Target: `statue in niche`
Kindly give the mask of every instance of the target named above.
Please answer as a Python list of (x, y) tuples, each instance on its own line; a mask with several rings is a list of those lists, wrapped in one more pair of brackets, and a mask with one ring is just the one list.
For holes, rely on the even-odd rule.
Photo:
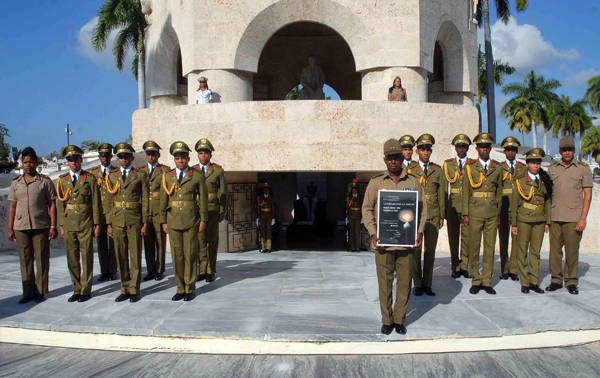
[(307, 187), (307, 194), (294, 202), (294, 217), (293, 221), (287, 228), (287, 237), (298, 240), (313, 240), (317, 237), (324, 236), (329, 236), (333, 234), (333, 228), (327, 221), (326, 206), (327, 208), (327, 201), (317, 197), (318, 187), (312, 182)]
[(323, 87), (325, 83), (325, 76), (320, 66), (317, 65), (316, 57), (312, 56), (308, 58), (309, 65), (303, 68), (300, 79), (300, 83), (303, 87), (300, 92), (299, 97), (300, 100), (324, 100), (325, 96), (323, 91)]

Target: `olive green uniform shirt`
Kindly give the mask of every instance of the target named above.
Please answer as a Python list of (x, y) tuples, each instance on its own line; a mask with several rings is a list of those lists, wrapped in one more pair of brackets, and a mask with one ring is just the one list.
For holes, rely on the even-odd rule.
[[(217, 211), (221, 214), (226, 212), (227, 206), (227, 182), (224, 169), (220, 165), (210, 162), (204, 174), (208, 192), (208, 211)], [(195, 169), (202, 172), (202, 166), (198, 164), (193, 167)]]
[[(113, 207), (106, 212), (107, 223), (113, 226), (125, 227), (129, 225), (149, 223), (149, 190), (146, 173), (138, 171), (132, 167), (126, 178), (125, 182), (123, 182), (121, 169), (117, 170), (109, 174), (107, 178), (110, 184), (110, 189), (115, 190), (118, 183), (119, 187), (115, 193), (111, 193), (107, 189), (107, 206)], [(141, 204), (136, 207), (124, 208), (135, 202)]]
[(565, 166), (561, 159), (548, 167), (548, 173), (554, 184), (553, 189), (553, 196), (551, 212), (551, 220), (554, 222), (579, 222), (583, 209), (583, 188), (588, 188), (593, 187), (593, 183), (591, 171), (588, 165), (582, 162), (574, 160), (569, 166)]
[(139, 171), (146, 173), (148, 182), (149, 196), (149, 214), (151, 222), (155, 217), (159, 217), (161, 209), (160, 204), (160, 194), (162, 187), (162, 177), (164, 172), (172, 171), (170, 167), (165, 165), (159, 164), (154, 169), (151, 175), (147, 165), (138, 168), (138, 172)]
[(101, 223), (101, 213), (102, 209), (97, 177), (81, 169), (75, 185), (73, 188), (71, 173), (61, 175), (58, 183), (57, 181), (57, 190), (63, 195), (70, 191), (66, 201), (58, 201), (58, 213), (61, 225), (65, 231), (82, 231), (92, 227)]
[(422, 184), (427, 202), (427, 219), (432, 220), (437, 219), (437, 220), (446, 218), (446, 201), (447, 183), (441, 166), (431, 162), (429, 164), (427, 176), (421, 167), (419, 162), (413, 162), (408, 168), (411, 174)]
[[(527, 173), (515, 176), (515, 189), (512, 194), (511, 203), (511, 222), (512, 226), (517, 226), (517, 222), (526, 222), (530, 223), (539, 222), (544, 222), (550, 225), (551, 203), (546, 187), (540, 179), (539, 186)], [(520, 194), (519, 187), (526, 197), (529, 197), (533, 187), (533, 194), (531, 198), (527, 200)]]
[[(502, 190), (503, 186), (502, 181), (503, 170), (501, 165), (497, 161), (489, 160), (487, 174), (481, 165), (479, 159), (473, 160), (469, 159), (467, 163), (465, 174), (463, 181), (463, 215), (470, 216), (476, 216), (482, 218), (487, 218), (500, 215), (502, 200)], [(483, 173), (483, 183), (475, 189), (469, 178), (469, 169), (471, 173), (471, 178), (476, 185), (480, 184)], [(482, 195), (488, 195), (484, 198)]]
[(185, 230), (194, 227), (199, 227), (200, 221), (208, 221), (208, 200), (205, 179), (201, 172), (190, 168), (180, 183), (177, 180), (175, 168), (168, 172), (163, 172), (163, 176), (164, 184), (169, 191), (173, 190), (169, 195), (163, 186), (160, 195), (160, 205), (161, 209), (160, 222), (167, 223), (170, 229)]
[[(105, 167), (101, 166), (89, 172), (96, 177), (97, 183), (99, 188), (102, 210), (101, 224), (106, 224), (106, 212), (112, 208), (112, 204), (109, 204), (107, 201), (108, 196), (106, 183), (105, 178), (106, 180), (106, 176), (103, 172), (104, 168)], [(115, 173), (118, 171), (113, 167), (109, 166), (108, 173)]]
[(446, 208), (455, 207), (457, 214), (462, 214), (463, 204), (462, 187), (463, 185), (464, 173), (466, 165), (462, 167), (462, 172), (460, 169), (459, 164), (456, 157), (445, 161), (443, 167), (445, 179), (449, 183), (450, 191)]

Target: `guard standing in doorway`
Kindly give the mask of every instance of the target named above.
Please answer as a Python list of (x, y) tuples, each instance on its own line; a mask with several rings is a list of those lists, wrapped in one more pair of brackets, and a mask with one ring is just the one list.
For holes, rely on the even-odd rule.
[(349, 192), (346, 198), (347, 219), (349, 236), (349, 246), (351, 252), (359, 252), (361, 243), (362, 207), (364, 199), (360, 192), (355, 178), (349, 187)]
[(257, 220), (259, 224), (261, 237), (261, 248), (260, 252), (265, 253), (271, 253), (272, 233), (272, 227), (275, 222), (274, 206), (271, 188), (268, 183), (264, 183), (262, 190), (262, 193), (257, 196), (258, 213), (258, 218)]

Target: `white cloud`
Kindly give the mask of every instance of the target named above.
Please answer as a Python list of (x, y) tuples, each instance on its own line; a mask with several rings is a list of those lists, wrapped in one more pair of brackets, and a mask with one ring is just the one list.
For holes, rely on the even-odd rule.
[[(112, 52), (113, 45), (118, 31), (113, 31), (108, 38), (106, 49), (101, 52), (97, 52), (92, 45), (91, 41), (94, 28), (98, 21), (99, 17), (97, 16), (88, 21), (85, 25), (81, 27), (77, 33), (78, 46), (78, 50), (81, 55), (88, 58), (98, 66), (107, 69), (116, 69), (115, 61)], [(126, 60), (124, 63), (124, 71), (130, 69), (134, 54), (131, 50), (127, 55)]]
[(593, 68), (588, 69), (579, 72), (570, 72), (568, 76), (565, 79), (565, 83), (568, 85), (578, 86), (582, 86), (582, 87), (587, 85), (587, 81), (591, 78), (600, 75), (600, 70), (596, 70)]
[[(511, 18), (508, 24), (504, 25), (501, 21), (497, 21), (491, 28), (494, 59), (500, 59), (513, 65), (517, 70), (522, 72), (533, 69), (537, 69), (551, 65), (557, 61), (577, 61), (581, 58), (579, 52), (573, 48), (568, 50), (560, 51), (553, 47), (551, 43), (545, 40), (537, 26), (526, 24), (520, 26), (515, 18)], [(483, 29), (478, 30), (478, 38), (481, 45), (484, 46)]]

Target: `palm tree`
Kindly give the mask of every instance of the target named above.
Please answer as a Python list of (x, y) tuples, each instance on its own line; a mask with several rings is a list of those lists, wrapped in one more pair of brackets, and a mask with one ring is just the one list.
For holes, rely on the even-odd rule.
[(102, 51), (106, 49), (106, 44), (112, 31), (118, 31), (114, 46), (112, 52), (119, 72), (122, 72), (125, 59), (130, 49), (135, 49), (136, 53), (133, 60), (131, 69), (138, 82), (138, 86), (139, 108), (146, 108), (145, 83), (145, 49), (144, 45), (145, 31), (148, 25), (145, 16), (142, 12), (141, 5), (139, 0), (105, 0), (99, 10), (99, 19), (97, 24), (94, 29), (92, 37), (92, 44), (96, 51)]
[(591, 155), (596, 161), (596, 162), (600, 163), (600, 126), (596, 126), (589, 130), (583, 139), (582, 151), (582, 155)]
[[(487, 97), (488, 131), (496, 138), (496, 122), (495, 101), (493, 63), (494, 63), (491, 39), (491, 33), (489, 5), (490, 0), (483, 0), (478, 2), (476, 19), (481, 27), (482, 21), (482, 14), (484, 23), (485, 47), (487, 81), (488, 85), (487, 90)], [(497, 18), (501, 20), (506, 25), (509, 21), (511, 16), (510, 11), (510, 0), (494, 0), (496, 7), (496, 12)], [(529, 0), (515, 0), (516, 4), (516, 10), (521, 13), (528, 8)]]
[(86, 140), (82, 142), (81, 146), (82, 148), (87, 150), (88, 151), (93, 151), (98, 150), (98, 149), (102, 142), (98, 141)]
[(589, 102), (589, 106), (594, 113), (600, 113), (600, 76), (595, 76), (587, 81), (588, 87), (585, 94), (585, 100)]
[(553, 136), (557, 137), (560, 132), (563, 135), (570, 135), (574, 137), (578, 132), (580, 138), (578, 151), (582, 152), (582, 142), (585, 132), (593, 126), (591, 117), (587, 113), (585, 108), (586, 104), (586, 100), (578, 100), (572, 103), (568, 96), (562, 95), (560, 99), (555, 105), (555, 118), (552, 127)]
[[(478, 109), (479, 119), (479, 132), (482, 132), (482, 122), (481, 109), (480, 105), (486, 96), (487, 90), (487, 80), (486, 61), (485, 54), (482, 52), (480, 44), (478, 52), (478, 92), (476, 98), (476, 108)], [(512, 75), (516, 69), (507, 62), (503, 62), (497, 59), (494, 63), (494, 81), (496, 85), (502, 85), (504, 82), (504, 76)]]
[[(537, 147), (537, 124), (544, 124), (545, 134), (550, 127), (548, 109), (553, 102), (558, 100), (558, 96), (553, 92), (562, 85), (555, 79), (547, 79), (542, 75), (536, 75), (533, 70), (526, 75), (521, 77), (525, 80), (521, 83), (512, 83), (505, 85), (502, 92), (506, 95), (514, 95), (513, 99), (508, 102), (507, 105), (519, 98), (523, 98), (531, 102), (534, 119), (534, 123), (532, 127), (533, 141), (533, 147)], [(544, 144), (544, 150), (547, 151), (547, 144)]]
[(525, 133), (529, 133), (534, 122), (534, 104), (530, 101), (524, 98), (517, 98), (517, 99), (506, 104), (501, 110), (502, 117), (506, 118), (510, 118), (508, 124), (511, 131), (516, 129), (522, 134), (522, 144), (525, 145), (524, 136)]

